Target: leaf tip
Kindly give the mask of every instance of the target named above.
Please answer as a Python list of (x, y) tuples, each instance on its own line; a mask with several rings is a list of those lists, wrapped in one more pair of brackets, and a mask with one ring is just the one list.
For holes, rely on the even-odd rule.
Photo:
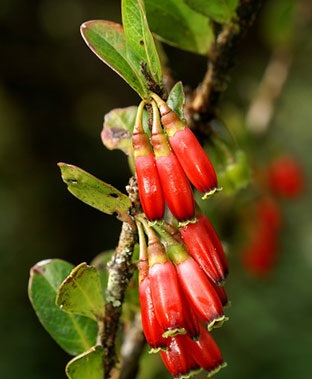
[(30, 270), (30, 275), (31, 277), (35, 274), (39, 275), (43, 275), (46, 270), (45, 267), (48, 264), (53, 260), (51, 259), (45, 259), (35, 264)]
[(83, 22), (80, 27), (80, 31), (82, 35), (83, 37), (84, 35), (84, 30), (87, 29), (88, 25), (90, 22), (91, 21), (86, 21), (88, 22)]

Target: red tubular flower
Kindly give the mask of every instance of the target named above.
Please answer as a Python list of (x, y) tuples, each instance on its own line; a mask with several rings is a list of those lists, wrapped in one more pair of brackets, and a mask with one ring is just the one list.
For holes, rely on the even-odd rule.
[(193, 340), (198, 340), (200, 332), (199, 323), (200, 325), (199, 320), (190, 303), (185, 295), (181, 290), (181, 294), (183, 305), (183, 311), (184, 327), (188, 336)]
[(256, 222), (250, 226), (249, 232), (250, 236), (249, 240), (246, 245), (242, 248), (242, 261), (246, 269), (251, 273), (258, 276), (265, 276), (270, 272), (276, 263), (279, 251), (279, 234), (282, 223), (282, 216), (279, 206), (273, 198), (265, 197), (258, 200), (255, 209), (255, 217)]
[(150, 279), (148, 275), (148, 261), (140, 261), (138, 265), (139, 273), (139, 296), (141, 309), (142, 323), (143, 331), (147, 342), (151, 347), (153, 352), (157, 352), (161, 349), (167, 349), (167, 341), (162, 336), (163, 331), (156, 317), (154, 306), (152, 298), (151, 291)]
[(184, 325), (185, 325), (182, 299), (181, 298), (176, 272), (174, 267), (170, 261), (168, 261), (161, 263), (156, 263), (150, 267), (149, 274), (150, 278), (152, 295), (156, 316), (164, 332), (162, 336), (166, 337), (177, 334), (186, 333)]
[(201, 192), (209, 195), (215, 192), (217, 188), (217, 177), (213, 166), (209, 158), (193, 133), (178, 116), (174, 111), (172, 111), (166, 103), (156, 95), (151, 95), (157, 103), (161, 116), (161, 121), (168, 135), (170, 144), (191, 183)]
[(282, 217), (281, 210), (279, 205), (273, 198), (269, 197), (263, 197), (258, 200), (256, 206), (256, 220), (258, 220), (260, 227), (266, 228), (271, 231), (280, 231), (282, 224)]
[(244, 267), (252, 274), (257, 276), (262, 277), (266, 276), (272, 269), (276, 263), (279, 251), (279, 248), (277, 240), (277, 235), (270, 232), (266, 229), (259, 229), (254, 238), (249, 244), (242, 249), (242, 259)]
[(142, 114), (144, 102), (141, 102), (138, 111), (133, 133), (132, 140), (134, 151), (134, 162), (138, 185), (141, 204), (144, 212), (149, 220), (152, 221), (159, 220), (163, 218), (165, 207), (165, 202), (156, 165), (155, 158), (149, 138), (143, 129), (142, 122)]
[(198, 341), (189, 341), (189, 349), (194, 359), (199, 365), (202, 368), (207, 371), (208, 371), (209, 375), (207, 376), (211, 376), (217, 372), (222, 368), (226, 366), (226, 364), (223, 360), (221, 353), (216, 343), (209, 332), (205, 328), (201, 323), (200, 328), (200, 337)]
[(195, 204), (192, 190), (189, 182), (177, 158), (171, 149), (166, 136), (163, 131), (160, 122), (158, 109), (155, 103), (153, 101), (153, 122), (152, 135), (151, 139), (156, 159), (156, 164), (167, 205), (174, 216), (180, 221), (185, 221), (194, 217), (195, 209)]
[(219, 286), (214, 283), (211, 282), (212, 285), (218, 295), (220, 300), (223, 307), (229, 306), (230, 304), (226, 291), (224, 287), (225, 286)]
[(189, 342), (193, 342), (191, 339), (184, 335), (179, 335), (168, 339), (168, 351), (160, 351), (160, 355), (167, 369), (171, 374), (175, 378), (188, 378), (200, 369), (200, 365), (196, 362), (193, 356), (190, 352), (190, 347)]
[(210, 334), (201, 323), (200, 328), (200, 337), (198, 341), (191, 340), (188, 335), (179, 335), (168, 339), (168, 350), (160, 352), (161, 357), (168, 371), (176, 378), (188, 378), (193, 375), (201, 369), (208, 371), (208, 376), (210, 377), (226, 365), (223, 360), (221, 353), (216, 343)]
[(152, 299), (154, 306), (156, 317), (162, 329), (164, 338), (177, 334), (186, 333), (184, 326), (185, 323), (182, 299), (176, 271), (174, 266), (168, 259), (164, 247), (152, 230), (148, 230), (148, 235), (149, 239), (148, 244), (149, 274)]
[(205, 228), (211, 240), (215, 250), (218, 256), (222, 263), (223, 270), (225, 277), (227, 276), (228, 272), (228, 265), (226, 256), (223, 247), (217, 234), (213, 226), (206, 215), (202, 214), (201, 214), (197, 216), (198, 218), (198, 222), (202, 224)]
[(267, 171), (268, 181), (269, 186), (272, 192), (277, 195), (282, 196), (286, 198), (294, 198), (298, 196), (302, 193), (304, 186), (304, 173), (299, 161), (294, 158), (296, 157), (288, 156), (281, 156), (273, 161), (269, 166)]
[(180, 263), (176, 264), (176, 268), (180, 285), (188, 300), (198, 317), (206, 324), (209, 330), (215, 327), (220, 327), (226, 319), (220, 299), (213, 286), (209, 281), (205, 274), (196, 262), (190, 257)]
[(208, 329), (215, 327), (221, 326), (226, 319), (224, 315), (222, 304), (218, 295), (204, 272), (193, 258), (189, 256), (184, 247), (174, 240), (172, 236), (167, 236), (166, 245), (167, 243), (166, 251), (172, 262), (174, 262), (177, 273), (178, 280), (182, 291), (198, 318), (208, 325)]
[(180, 228), (180, 232), (188, 249), (189, 253), (204, 271), (211, 281), (217, 284), (222, 284), (227, 276), (228, 268), (226, 260), (222, 246), (213, 229), (209, 229), (207, 226), (205, 217), (199, 217), (195, 223), (190, 223)]

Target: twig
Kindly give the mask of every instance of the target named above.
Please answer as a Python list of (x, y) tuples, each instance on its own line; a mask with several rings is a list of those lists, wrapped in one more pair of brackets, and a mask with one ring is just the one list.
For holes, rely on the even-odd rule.
[(274, 49), (271, 56), (259, 85), (256, 93), (250, 104), (246, 117), (246, 124), (248, 131), (257, 135), (264, 134), (268, 129), (275, 112), (276, 104), (281, 94), (290, 72), (293, 59), (296, 55), (298, 49), (302, 46), (303, 38), (306, 34), (305, 29), (311, 27), (312, 15), (312, 5), (310, 0), (301, 0), (295, 3), (294, 18), (294, 29), (296, 32), (292, 38), (286, 44), (282, 44)]
[(119, 379), (132, 379), (136, 377), (139, 367), (139, 359), (145, 346), (146, 342), (143, 333), (142, 329), (141, 314), (137, 313), (132, 323), (130, 328), (126, 334), (125, 339), (121, 348), (122, 366), (120, 372)]
[(237, 17), (232, 23), (224, 25), (216, 36), (216, 40), (212, 47), (210, 52), (207, 70), (204, 79), (195, 90), (193, 99), (188, 102), (187, 107), (188, 113), (195, 122), (203, 117), (207, 121), (213, 118), (216, 112), (216, 108), (221, 94), (225, 91), (229, 80), (229, 72), (234, 65), (237, 49), (248, 28), (251, 26), (262, 3), (262, 0), (241, 0), (237, 10)]
[[(104, 329), (101, 338), (101, 343), (104, 349), (104, 364), (105, 378), (109, 378), (112, 370), (116, 363), (116, 351), (115, 344), (125, 293), (134, 270), (131, 260), (135, 243), (137, 242), (137, 236), (135, 223), (129, 222), (123, 222), (119, 242), (111, 261), (107, 264), (109, 276), (106, 292), (106, 298), (104, 324)], [(130, 197), (134, 198), (136, 191), (135, 182), (131, 181), (127, 189)]]

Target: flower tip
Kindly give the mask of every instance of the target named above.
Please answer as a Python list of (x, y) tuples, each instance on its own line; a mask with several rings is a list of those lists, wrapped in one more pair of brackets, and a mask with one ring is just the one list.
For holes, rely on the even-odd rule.
[(155, 348), (152, 348), (147, 352), (152, 355), (153, 354), (159, 353), (161, 351), (166, 351), (169, 349), (166, 347), (159, 347)]
[(174, 379), (188, 379), (194, 376), (195, 375), (196, 375), (203, 371), (202, 368), (198, 368), (200, 369), (193, 369), (189, 371), (189, 372), (185, 374), (181, 374), (177, 376), (174, 376)]
[(176, 336), (177, 335), (186, 334), (186, 332), (185, 328), (175, 328), (173, 329), (172, 329), (165, 331), (162, 335), (163, 338), (167, 338)]
[(158, 220), (154, 220), (152, 221), (148, 220), (148, 226), (153, 227), (158, 225), (161, 226), (164, 224), (164, 220), (162, 219)]
[(197, 222), (198, 221), (196, 217), (193, 217), (193, 218), (183, 221), (179, 221), (178, 224), (178, 228), (184, 227), (188, 225), (189, 224), (193, 224)]
[(207, 376), (208, 378), (212, 377), (217, 373), (223, 368), (227, 367), (227, 363), (226, 362), (222, 362), (222, 363), (212, 370), (210, 371), (209, 372)]
[(227, 321), (228, 321), (229, 317), (226, 317), (224, 314), (223, 316), (216, 318), (207, 325), (207, 329), (210, 333), (214, 328), (218, 328), (222, 327), (223, 323)]
[(216, 187), (207, 192), (202, 196), (202, 199), (205, 200), (209, 198), (213, 195), (218, 192), (220, 192), (224, 189), (221, 187)]

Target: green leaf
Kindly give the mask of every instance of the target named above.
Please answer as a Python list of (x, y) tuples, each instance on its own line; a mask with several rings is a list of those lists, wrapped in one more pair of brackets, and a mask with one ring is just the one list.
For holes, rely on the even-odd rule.
[(107, 286), (108, 278), (109, 275), (107, 267), (108, 262), (111, 260), (113, 254), (114, 254), (115, 250), (108, 250), (99, 254), (92, 260), (91, 265), (95, 267), (97, 270), (99, 274), (101, 283), (101, 287), (104, 295)]
[(60, 168), (63, 181), (67, 184), (69, 192), (70, 192), (76, 197), (85, 203), (105, 213), (110, 214), (117, 213), (120, 219), (127, 218), (128, 212), (131, 205), (131, 202), (127, 196), (119, 191), (115, 188), (81, 169), (73, 165), (62, 163), (57, 163)]
[(97, 20), (95, 21), (89, 21), (81, 25), (81, 33), (85, 41), (91, 50), (105, 63), (120, 75), (139, 95), (143, 98), (148, 96), (148, 89), (143, 76), (140, 71), (140, 60), (135, 56), (131, 56), (131, 60), (129, 59), (128, 54), (124, 31), (122, 25), (108, 21)]
[(152, 32), (157, 35), (158, 38), (167, 43), (181, 49), (203, 55), (207, 55), (214, 38), (213, 32), (208, 18), (196, 12), (186, 5), (183, 0), (144, 0), (149, 26)]
[(96, 321), (103, 319), (104, 315), (104, 302), (99, 274), (95, 267), (89, 266), (84, 262), (73, 269), (69, 276), (62, 283), (59, 288), (56, 299), (56, 304), (64, 311), (70, 313), (79, 314), (90, 318)]
[(74, 266), (71, 264), (62, 260), (55, 259), (42, 261), (36, 264), (30, 271), (30, 276), (28, 290), (30, 300), (35, 311), (42, 325), (57, 343), (68, 353), (72, 355), (80, 354), (95, 345), (98, 331), (96, 322), (88, 318), (81, 316), (69, 314), (62, 311), (55, 303), (57, 291), (59, 286), (62, 282), (69, 274)]
[(66, 374), (69, 379), (104, 379), (103, 356), (103, 347), (99, 345), (93, 347), (84, 353), (74, 358), (67, 364), (66, 369)]
[[(107, 148), (111, 150), (116, 149), (122, 150), (126, 155), (131, 156), (133, 152), (132, 139), (132, 134), (138, 106), (130, 106), (130, 107), (113, 109), (105, 115), (103, 129), (101, 135), (102, 140), (104, 144)], [(145, 126), (146, 132), (149, 133), (147, 121), (149, 116), (147, 111), (144, 110), (143, 115), (143, 126)]]
[(235, 10), (238, 4), (238, 0), (208, 0), (210, 1), (204, 0), (184, 0), (185, 3), (191, 8), (197, 12), (212, 19), (217, 22), (222, 23), (226, 23), (230, 22), (235, 13)]
[(177, 82), (173, 87), (170, 92), (167, 101), (168, 106), (177, 113), (180, 118), (183, 119), (184, 117), (184, 111), (185, 99), (183, 87), (182, 82)]
[(107, 148), (111, 150), (115, 149), (119, 149), (123, 151), (126, 155), (132, 155), (133, 148), (131, 139), (135, 120), (138, 107), (136, 106), (129, 106), (131, 107), (114, 109), (105, 115), (104, 120), (103, 130), (101, 134), (102, 140), (104, 144)]
[[(146, 68), (149, 74), (154, 81), (156, 83), (160, 85), (162, 80), (162, 73), (160, 61), (154, 41), (153, 37), (150, 31), (146, 16), (144, 5), (142, 0), (122, 0), (122, 21), (126, 38), (126, 42), (129, 48), (128, 51), (128, 56), (131, 60), (133, 55), (138, 57), (140, 62), (146, 63)], [(136, 70), (142, 71), (139, 66)]]

